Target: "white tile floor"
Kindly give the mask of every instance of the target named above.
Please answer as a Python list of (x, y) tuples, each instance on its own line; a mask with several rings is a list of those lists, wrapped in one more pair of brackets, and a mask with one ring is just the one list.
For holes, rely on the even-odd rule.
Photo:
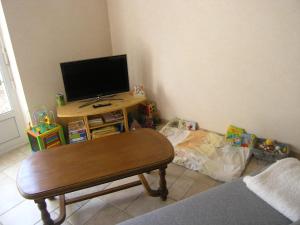
[[(167, 183), (169, 191), (168, 199), (164, 202), (157, 198), (150, 197), (145, 194), (142, 186), (138, 186), (130, 189), (125, 190), (67, 206), (67, 218), (64, 225), (78, 225), (115, 224), (128, 219), (167, 205), (188, 197), (200, 192), (204, 191), (221, 183), (201, 174), (170, 163), (167, 170)], [(25, 146), (0, 156), (0, 225), (24, 225), (43, 224), (40, 220), (40, 213), (33, 201), (23, 199), (18, 192), (15, 181), (17, 172), (21, 161), (31, 154), (29, 146)], [(115, 186), (136, 179), (135, 177), (125, 179), (70, 194), (69, 195), (75, 196), (80, 194)], [(247, 167), (245, 173), (247, 174), (266, 166), (265, 162), (252, 159)], [(51, 201), (47, 200), (47, 206), (53, 218), (58, 217), (58, 204), (57, 200)], [(156, 170), (150, 173), (145, 175), (153, 188), (158, 186), (159, 177)]]

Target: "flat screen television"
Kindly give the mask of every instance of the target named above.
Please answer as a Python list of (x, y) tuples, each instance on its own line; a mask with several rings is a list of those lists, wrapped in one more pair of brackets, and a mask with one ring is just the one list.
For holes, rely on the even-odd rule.
[(120, 55), (114, 56), (100, 58), (96, 58), (77, 61), (67, 62), (60, 63), (66, 95), (68, 101), (80, 100), (100, 96), (110, 95), (129, 91), (129, 83), (127, 63), (126, 55)]

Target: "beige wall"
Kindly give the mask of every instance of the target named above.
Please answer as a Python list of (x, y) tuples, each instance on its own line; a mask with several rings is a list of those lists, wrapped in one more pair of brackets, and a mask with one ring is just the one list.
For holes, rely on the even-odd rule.
[(131, 78), (131, 84), (142, 83), (146, 86), (147, 94), (158, 102), (159, 107), (164, 117), (171, 118), (175, 116), (198, 121), (201, 127), (224, 133), (229, 123), (246, 128), (249, 132), (253, 132), (260, 136), (273, 138), (290, 143), (300, 151), (300, 0), (234, 0), (230, 1), (192, 0), (129, 0), (108, 0), (108, 7), (111, 30), (113, 53), (127, 53), (129, 58), (129, 70)]
[(17, 63), (30, 112), (37, 107), (44, 105), (51, 109), (55, 109), (55, 93), (63, 91), (63, 83), (59, 63), (61, 62), (103, 56), (111, 55), (111, 43), (106, 1), (104, 0), (49, 0), (2, 0), (4, 11), (8, 26)]

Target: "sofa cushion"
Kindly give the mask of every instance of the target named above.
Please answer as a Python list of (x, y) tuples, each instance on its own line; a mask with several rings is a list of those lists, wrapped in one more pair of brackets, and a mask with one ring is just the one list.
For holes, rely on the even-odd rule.
[(230, 183), (224, 184), (176, 203), (121, 223), (121, 225), (135, 225), (139, 224), (148, 225), (222, 225), (226, 224), (231, 225), (284, 225), (291, 224), (290, 220), (278, 212), (258, 197), (248, 189), (241, 179)]

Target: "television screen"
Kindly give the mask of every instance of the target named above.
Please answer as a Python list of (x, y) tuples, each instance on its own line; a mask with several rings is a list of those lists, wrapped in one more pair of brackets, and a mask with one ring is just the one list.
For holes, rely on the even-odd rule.
[(106, 95), (109, 95), (129, 91), (129, 82), (128, 75), (127, 62), (126, 55), (118, 55), (120, 56), (115, 56), (100, 58), (89, 59), (77, 61), (60, 63), (66, 95), (68, 101), (71, 101), (89, 98)]

